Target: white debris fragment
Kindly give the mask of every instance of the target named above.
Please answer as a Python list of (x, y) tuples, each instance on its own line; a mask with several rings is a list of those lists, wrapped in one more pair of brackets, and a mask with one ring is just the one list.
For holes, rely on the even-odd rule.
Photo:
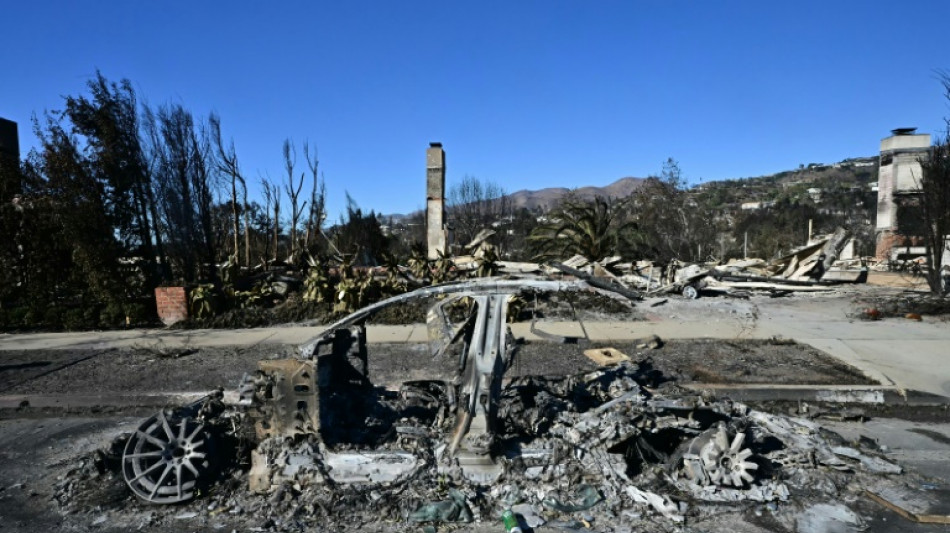
[(853, 448), (840, 446), (832, 448), (833, 452), (838, 455), (858, 460), (864, 469), (875, 474), (899, 474), (904, 470), (899, 466), (879, 458), (864, 454)]
[(652, 492), (640, 490), (636, 487), (631, 485), (626, 487), (624, 490), (627, 495), (637, 503), (649, 505), (664, 516), (675, 522), (682, 522), (686, 519), (684, 518), (685, 508), (681, 509), (678, 505), (669, 498)]
[(856, 533), (867, 529), (867, 524), (858, 515), (842, 504), (833, 504), (821, 503), (810, 506), (797, 516), (797, 533)]
[(511, 507), (512, 512), (522, 517), (529, 528), (535, 528), (543, 525), (547, 522), (541, 516), (535, 508), (535, 507), (529, 504), (519, 504)]

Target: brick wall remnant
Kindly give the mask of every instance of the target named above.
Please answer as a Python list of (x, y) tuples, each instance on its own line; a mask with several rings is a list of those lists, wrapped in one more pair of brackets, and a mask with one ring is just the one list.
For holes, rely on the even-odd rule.
[(157, 310), (160, 319), (167, 327), (177, 322), (187, 319), (188, 315), (187, 295), (184, 287), (157, 287), (155, 291)]

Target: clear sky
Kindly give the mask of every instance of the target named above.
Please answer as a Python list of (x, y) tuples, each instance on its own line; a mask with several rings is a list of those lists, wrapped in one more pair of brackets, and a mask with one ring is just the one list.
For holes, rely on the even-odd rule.
[(180, 103), (198, 115), (219, 112), (225, 137), (233, 137), (244, 172), (255, 181), (258, 175), (282, 176), (281, 145), (285, 137), (318, 144), (332, 216), (342, 208), (347, 190), (366, 211), (405, 212), (424, 206), (425, 147), (440, 140), (446, 148), (449, 186), (466, 174), (490, 180), (511, 191), (557, 186), (606, 185), (622, 177), (656, 174), (667, 157), (676, 158), (690, 182), (763, 175), (807, 164), (875, 154), (880, 142), (894, 127), (917, 126), (924, 133), (938, 133), (949, 110), (933, 70), (950, 68), (950, 3), (946, 1), (600, 1), (381, 1), (273, 2), (32, 0), (6, 3), (0, 10), (0, 116), (20, 123), (22, 153), (35, 145), (29, 117), (62, 106), (62, 96), (85, 93), (85, 82), (99, 69), (108, 79), (130, 78), (142, 101)]

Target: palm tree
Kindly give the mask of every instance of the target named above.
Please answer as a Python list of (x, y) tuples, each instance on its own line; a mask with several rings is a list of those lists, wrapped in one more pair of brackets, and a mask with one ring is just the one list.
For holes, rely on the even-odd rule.
[(619, 254), (629, 250), (639, 238), (638, 226), (628, 215), (629, 201), (598, 197), (589, 201), (573, 198), (567, 198), (551, 213), (549, 221), (532, 230), (529, 240), (532, 244), (539, 260), (555, 258), (563, 259), (579, 254), (591, 261), (596, 261), (610, 255)]

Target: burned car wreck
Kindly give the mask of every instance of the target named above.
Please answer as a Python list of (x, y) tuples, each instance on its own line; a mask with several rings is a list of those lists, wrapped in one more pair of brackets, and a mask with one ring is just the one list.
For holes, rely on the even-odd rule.
[[(527, 292), (608, 291), (578, 280), (492, 278), (429, 287), (378, 302), (329, 326), (300, 349), (299, 358), (261, 360), (257, 372), (241, 381), (236, 405), (224, 406), (217, 396), (182, 409), (165, 411), (147, 419), (129, 439), (122, 458), (122, 476), (139, 499), (153, 503), (179, 503), (203, 495), (271, 519), (283, 529), (321, 524), (351, 525), (388, 524), (389, 530), (456, 522), (499, 521), (503, 510), (513, 510), (523, 528), (616, 531), (674, 529), (716, 520), (724, 508), (735, 514), (753, 506), (768, 509), (770, 523), (790, 529), (817, 505), (829, 505), (859, 525), (861, 519), (840, 502), (901, 483), (901, 469), (867, 447), (853, 446), (811, 421), (761, 412), (732, 401), (702, 396), (667, 382), (658, 388), (638, 360), (629, 360), (572, 375), (508, 375), (519, 348), (506, 323), (511, 301)], [(374, 384), (369, 373), (365, 320), (386, 306), (435, 297), (427, 315), (428, 355), (436, 377), (387, 387)], [(202, 488), (217, 483), (215, 449), (237, 449), (247, 450), (246, 489), (240, 497)]]

